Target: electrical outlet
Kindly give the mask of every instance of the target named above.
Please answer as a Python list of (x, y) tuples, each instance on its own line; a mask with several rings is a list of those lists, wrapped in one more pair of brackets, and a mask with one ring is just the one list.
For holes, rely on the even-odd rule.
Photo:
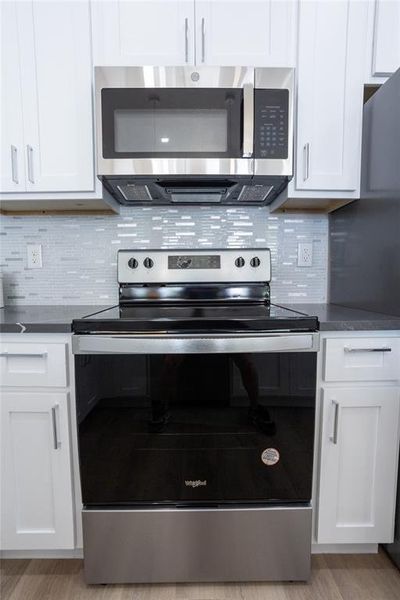
[(300, 267), (311, 267), (313, 263), (313, 242), (302, 242), (298, 244), (298, 254), (297, 265)]
[(29, 269), (42, 268), (42, 248), (41, 244), (27, 244), (27, 266)]

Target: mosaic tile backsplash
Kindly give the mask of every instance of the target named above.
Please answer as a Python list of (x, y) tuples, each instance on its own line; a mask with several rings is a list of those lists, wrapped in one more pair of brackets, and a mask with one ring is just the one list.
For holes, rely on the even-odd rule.
[[(271, 249), (273, 278), (271, 284), (272, 300), (279, 303), (310, 302), (325, 302), (327, 293), (328, 219), (326, 215), (299, 214), (270, 214), (268, 208), (191, 207), (167, 208), (122, 208), (120, 215), (34, 216), (2, 216), (0, 232), (0, 266), (4, 281), (5, 304), (117, 304), (116, 257), (118, 249), (141, 248), (180, 248), (267, 247)], [(26, 245), (30, 243), (42, 243), (43, 269), (27, 269)], [(297, 245), (299, 241), (313, 242), (313, 267), (297, 267)]]

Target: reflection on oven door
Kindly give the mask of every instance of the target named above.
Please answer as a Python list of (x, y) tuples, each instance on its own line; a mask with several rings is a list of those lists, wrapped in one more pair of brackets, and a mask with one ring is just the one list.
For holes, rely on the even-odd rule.
[(83, 503), (87, 506), (174, 505), (205, 505), (310, 502), (311, 492), (314, 428), (316, 361), (316, 353), (290, 353), (169, 355), (76, 355), (78, 428)]

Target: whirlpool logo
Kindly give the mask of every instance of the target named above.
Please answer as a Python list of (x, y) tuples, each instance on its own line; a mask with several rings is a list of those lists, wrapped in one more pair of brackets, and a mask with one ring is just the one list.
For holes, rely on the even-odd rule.
[(207, 480), (185, 480), (185, 486), (195, 488), (205, 486), (207, 485)]

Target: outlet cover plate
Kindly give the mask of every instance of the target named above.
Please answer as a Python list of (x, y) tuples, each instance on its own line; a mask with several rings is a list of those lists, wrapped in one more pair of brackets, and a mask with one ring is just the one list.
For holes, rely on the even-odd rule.
[(300, 267), (311, 267), (313, 263), (313, 242), (299, 242), (298, 245), (298, 254), (297, 265)]
[(27, 268), (29, 269), (42, 268), (42, 244), (27, 244)]

